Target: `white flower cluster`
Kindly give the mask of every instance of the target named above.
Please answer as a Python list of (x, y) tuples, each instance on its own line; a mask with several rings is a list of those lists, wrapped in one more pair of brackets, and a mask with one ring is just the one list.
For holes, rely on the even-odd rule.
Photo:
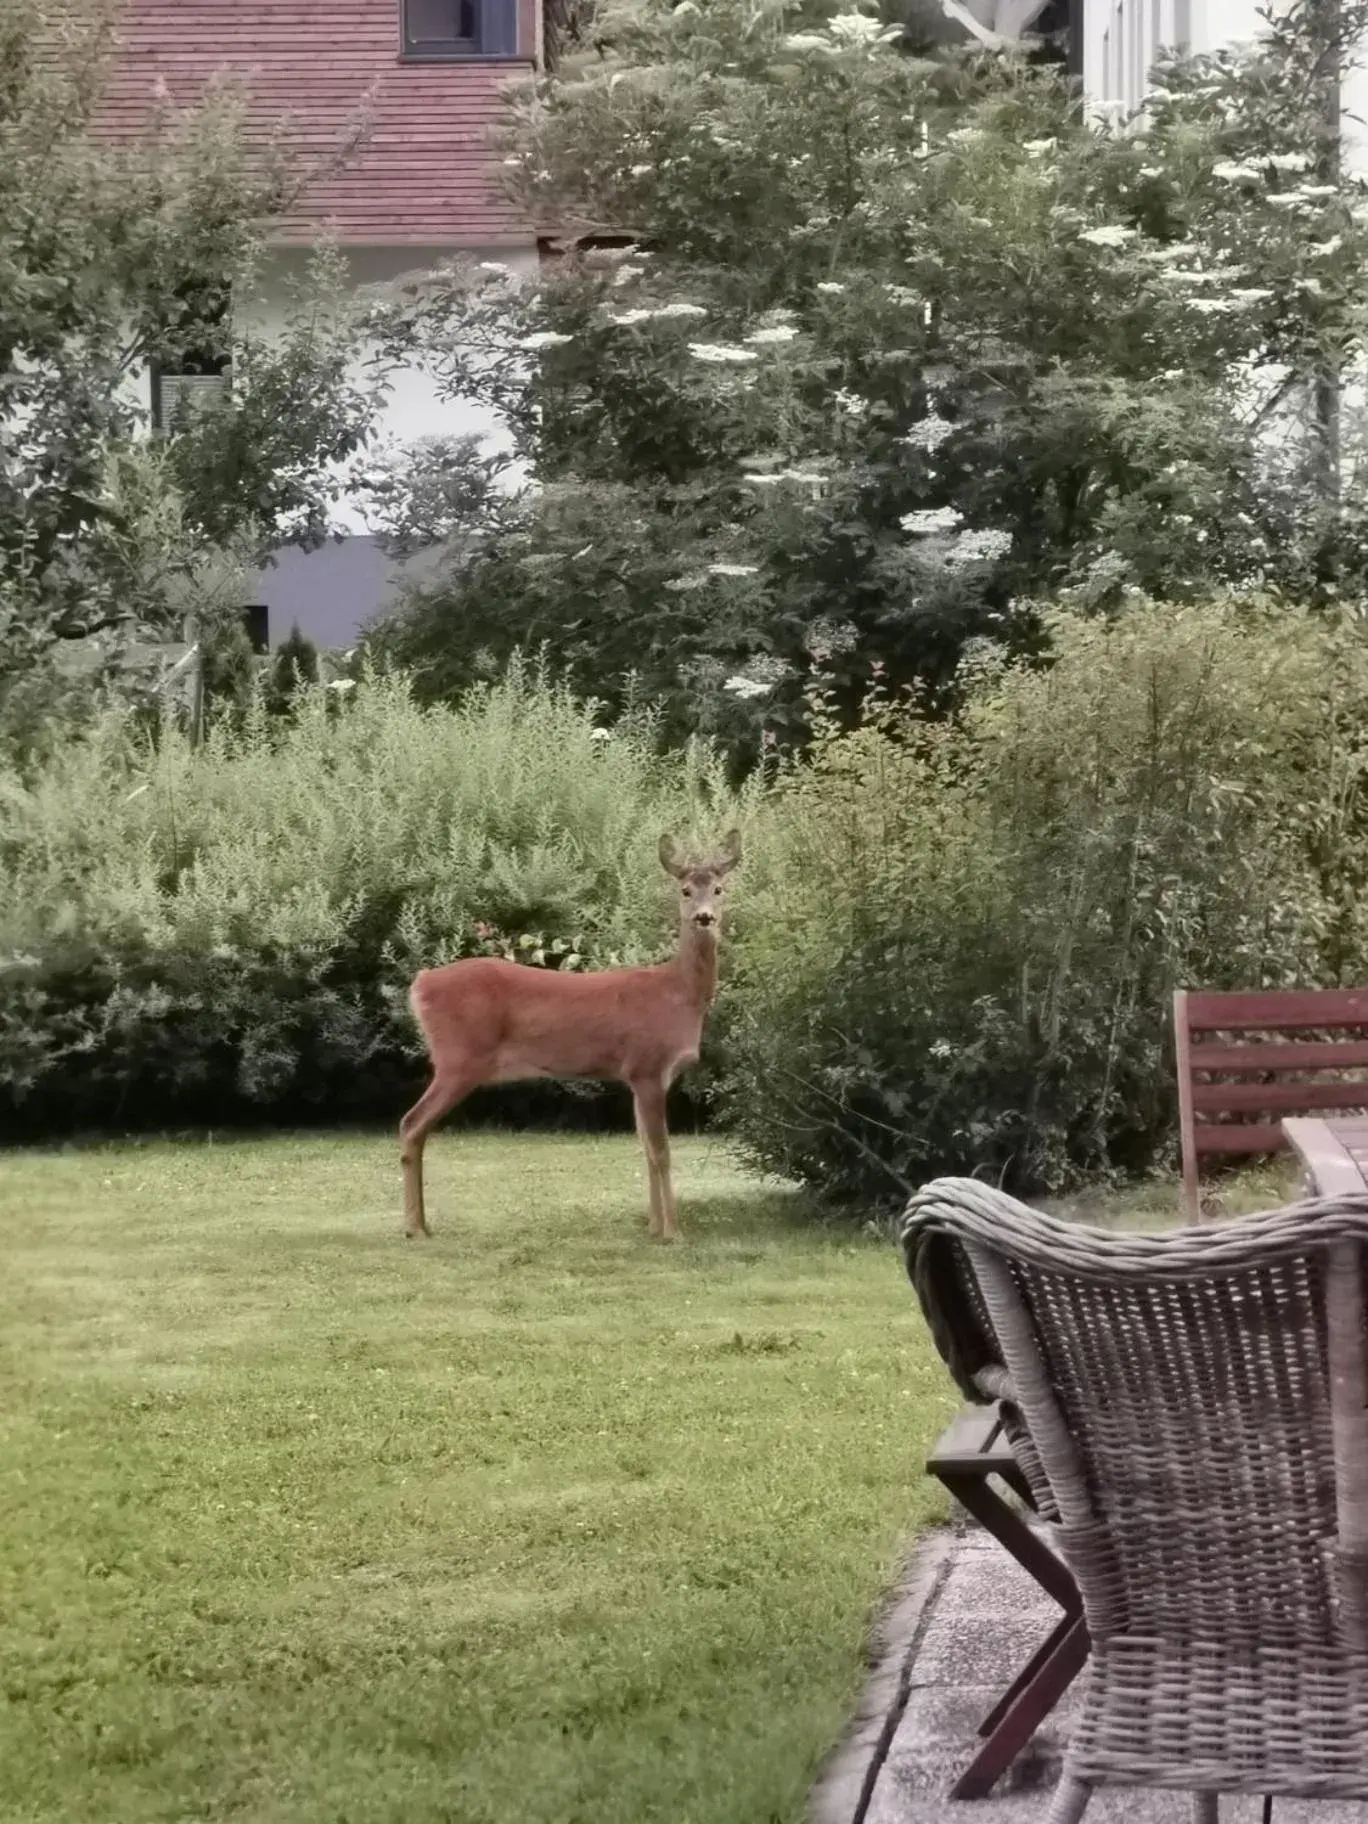
[(1137, 230), (1117, 224), (1106, 224), (1082, 231), (1079, 236), (1080, 240), (1094, 246), (1110, 248), (1120, 247), (1137, 238)]
[(774, 471), (745, 473), (742, 478), (746, 483), (763, 487), (771, 487), (790, 482), (816, 488), (824, 484), (827, 478), (819, 472), (786, 468)]
[(845, 284), (835, 281), (819, 281), (815, 288), (818, 293), (829, 295), (843, 294), (846, 289)]
[(571, 336), (564, 333), (546, 330), (532, 333), (523, 338), (518, 345), (522, 350), (537, 351), (566, 344), (572, 340)]
[(724, 344), (689, 343), (689, 353), (700, 361), (716, 365), (747, 363), (758, 359), (752, 350)]
[(834, 16), (828, 23), (827, 29), (831, 37), (839, 43), (850, 45), (869, 45), (881, 37), (885, 28), (880, 20), (856, 11), (851, 11)]
[(761, 681), (742, 674), (736, 674), (725, 680), (724, 689), (745, 701), (768, 694), (771, 686)]
[(758, 574), (758, 566), (728, 562), (716, 562), (708, 565), (709, 575), (727, 578), (741, 578)]
[(766, 694), (787, 675), (789, 668), (784, 661), (773, 655), (760, 654), (748, 661), (744, 670), (727, 678), (723, 688), (744, 700), (753, 699)]
[(978, 529), (959, 532), (946, 552), (944, 561), (951, 569), (961, 569), (975, 564), (996, 562), (1007, 555), (1011, 548), (1013, 540), (1011, 533), (998, 529)]
[(914, 425), (902, 440), (908, 446), (929, 453), (935, 452), (954, 432), (955, 426), (933, 410), (924, 418)]
[(863, 397), (845, 389), (837, 389), (833, 395), (834, 402), (838, 408), (851, 416), (863, 416), (869, 409), (868, 401)]
[(901, 528), (910, 534), (918, 536), (930, 536), (953, 532), (959, 525), (963, 515), (952, 505), (912, 511), (901, 516), (899, 523)]
[(695, 319), (708, 315), (705, 307), (681, 301), (660, 306), (648, 306), (634, 307), (616, 314), (610, 314), (608, 321), (615, 326), (633, 326), (649, 321)]
[(825, 35), (813, 32), (802, 32), (788, 35), (784, 40), (784, 48), (791, 51), (819, 51), (829, 54), (845, 49), (871, 48), (883, 38), (895, 35), (879, 20), (857, 11), (851, 11), (837, 15), (828, 21)]

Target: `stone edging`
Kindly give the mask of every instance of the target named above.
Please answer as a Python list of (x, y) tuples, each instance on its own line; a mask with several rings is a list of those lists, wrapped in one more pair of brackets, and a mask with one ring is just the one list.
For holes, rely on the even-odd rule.
[(948, 1571), (955, 1530), (941, 1525), (918, 1539), (902, 1572), (874, 1620), (866, 1647), (867, 1677), (854, 1712), (842, 1736), (820, 1768), (809, 1798), (810, 1824), (863, 1824), (876, 1781), (906, 1703), (913, 1659)]

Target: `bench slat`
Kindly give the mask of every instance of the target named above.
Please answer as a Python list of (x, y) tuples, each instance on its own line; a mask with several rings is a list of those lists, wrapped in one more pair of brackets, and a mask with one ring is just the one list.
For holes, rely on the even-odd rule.
[(1272, 1031), (1362, 1026), (1368, 1030), (1368, 990), (1282, 990), (1257, 992), (1188, 992), (1186, 998), (1188, 1031), (1192, 1032), (1231, 1031)]
[(1368, 1110), (1368, 1080), (1257, 1084), (1240, 1082), (1198, 1083), (1193, 1086), (1193, 1105), (1195, 1110), (1205, 1112), (1312, 1112), (1336, 1109)]
[(1233, 1123), (1227, 1124), (1197, 1123), (1191, 1133), (1197, 1155), (1274, 1153), (1285, 1149), (1287, 1144), (1280, 1123)]
[(1332, 1040), (1241, 1045), (1212, 1043), (1193, 1044), (1188, 1054), (1191, 1070), (1229, 1074), (1368, 1067), (1368, 1040)]

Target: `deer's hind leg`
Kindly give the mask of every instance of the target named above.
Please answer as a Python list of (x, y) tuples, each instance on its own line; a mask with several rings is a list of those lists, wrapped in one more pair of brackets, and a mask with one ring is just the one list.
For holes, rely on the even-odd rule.
[(650, 1210), (650, 1234), (664, 1240), (674, 1239), (677, 1233), (675, 1202), (671, 1177), (670, 1149), (666, 1115), (667, 1093), (663, 1082), (647, 1081), (632, 1084), (637, 1129), (646, 1156)]
[(411, 1237), (431, 1234), (425, 1215), (423, 1165), (425, 1141), (432, 1127), (475, 1086), (472, 1078), (463, 1073), (448, 1072), (437, 1075), (419, 1100), (404, 1116), (400, 1124), (400, 1152), (404, 1190), (405, 1235)]

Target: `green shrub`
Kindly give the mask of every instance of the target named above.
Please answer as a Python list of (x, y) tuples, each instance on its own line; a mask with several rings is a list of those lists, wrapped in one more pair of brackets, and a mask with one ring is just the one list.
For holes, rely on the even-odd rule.
[(588, 707), (534, 669), (516, 665), (501, 682), (469, 693), (454, 709), (420, 710), (399, 677), (301, 687), (292, 719), (272, 718), (260, 695), (237, 728), (224, 722), (198, 751), (169, 723), (154, 745), (138, 740), (126, 721), (107, 720), (24, 775), (0, 770), (0, 1127), (16, 1133), (66, 1125), (318, 1115), (393, 1114), (422, 1071), (405, 991), (418, 968), (467, 954), (503, 951), (551, 966), (593, 966), (660, 955), (667, 945), (668, 888), (654, 850), (663, 827), (705, 837), (738, 811), (708, 752), (698, 748), (661, 758), (649, 721), (626, 721), (605, 737)]
[(1057, 617), (1048, 668), (984, 664), (964, 677), (965, 709), (953, 723), (929, 723), (910, 709), (881, 712), (855, 734), (822, 740), (811, 765), (780, 782), (749, 874), (746, 920), (720, 1018), (729, 1067), (722, 1100), (731, 1123), (756, 1161), (840, 1194), (882, 1198), (936, 1170), (987, 1172), (1028, 1188), (1057, 1187), (1085, 1173), (1145, 1169), (1167, 1154), (1175, 1127), (1169, 1000), (1174, 986), (1321, 984), (1368, 980), (1368, 829), (1361, 781), (1368, 756), (1368, 657), (1359, 627), (1242, 604), (1180, 610), (1139, 605), (1114, 622)]

